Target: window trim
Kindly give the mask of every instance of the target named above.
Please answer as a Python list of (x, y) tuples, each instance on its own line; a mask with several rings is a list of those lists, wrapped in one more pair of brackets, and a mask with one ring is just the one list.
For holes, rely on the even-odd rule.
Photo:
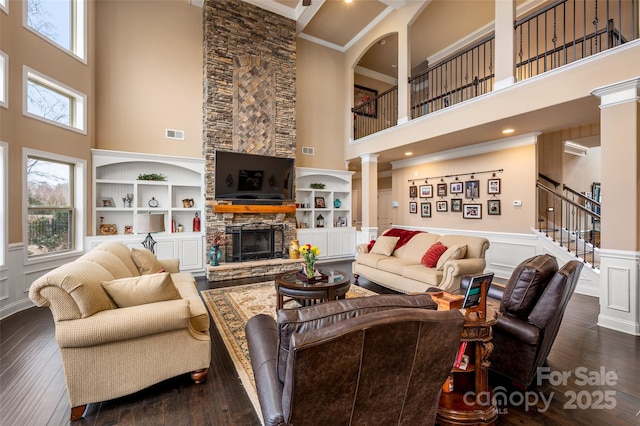
[[(84, 237), (86, 234), (86, 222), (87, 214), (86, 197), (87, 189), (86, 185), (87, 167), (87, 161), (82, 159), (67, 156), (28, 148), (23, 148), (22, 155), (22, 191), (23, 195), (22, 208), (22, 212), (24, 255), (24, 264), (33, 264), (47, 262), (56, 259), (75, 257), (84, 251)], [(74, 214), (73, 230), (74, 234), (73, 239), (74, 248), (65, 252), (40, 255), (36, 257), (29, 257), (27, 248), (28, 240), (28, 222), (27, 218), (29, 209), (27, 197), (27, 161), (29, 157), (37, 157), (41, 159), (46, 160), (68, 163), (74, 165), (74, 174), (72, 178), (74, 183), (74, 187), (72, 193), (73, 198)]]
[(62, 46), (55, 41), (31, 27), (28, 23), (28, 0), (23, 0), (23, 27), (58, 49), (86, 65), (87, 63), (87, 9), (86, 0), (70, 0), (72, 12), (72, 19), (70, 31), (71, 35), (71, 50)]
[(9, 57), (4, 51), (0, 50), (0, 106), (8, 109), (9, 105), (8, 83), (9, 77)]
[[(23, 115), (69, 130), (87, 135), (87, 96), (83, 93), (76, 90), (45, 75), (25, 65), (23, 67)], [(68, 125), (28, 112), (28, 81), (32, 81), (48, 89), (55, 91), (72, 98), (71, 112), (72, 116), (70, 121), (72, 125)]]
[(9, 15), (9, 4), (8, 0), (0, 0), (0, 10), (4, 12), (5, 14)]

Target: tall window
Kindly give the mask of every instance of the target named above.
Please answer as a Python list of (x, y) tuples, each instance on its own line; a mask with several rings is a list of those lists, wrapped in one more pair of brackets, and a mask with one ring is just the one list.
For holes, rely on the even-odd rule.
[(8, 0), (0, 0), (0, 10), (7, 14), (9, 13), (8, 8)]
[(0, 107), (8, 108), (8, 56), (4, 52), (0, 50)]
[(82, 233), (82, 197), (79, 193), (82, 189), (83, 162), (75, 163), (73, 159), (68, 159), (34, 151), (26, 153), (25, 164), (26, 191), (27, 195), (26, 206), (26, 225), (27, 257), (31, 259), (46, 255), (68, 252), (80, 249)]
[(87, 0), (26, 0), (26, 6), (24, 14), (24, 25), (31, 30), (56, 46), (84, 60), (86, 56), (86, 16), (85, 9)]
[(74, 90), (27, 67), (24, 67), (25, 99), (24, 103), (26, 108), (25, 115), (80, 132), (85, 133), (86, 127), (86, 96)]

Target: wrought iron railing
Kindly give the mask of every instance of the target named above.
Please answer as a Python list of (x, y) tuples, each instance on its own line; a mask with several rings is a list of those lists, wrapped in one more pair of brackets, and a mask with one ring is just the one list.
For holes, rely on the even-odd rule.
[(411, 87), (411, 117), (416, 118), (492, 91), (494, 78), (493, 69), (493, 55), (495, 44), (495, 38), (492, 34), (448, 58), (428, 68), (420, 74), (409, 79), (409, 83)]
[(553, 189), (537, 182), (537, 192), (539, 207), (538, 231), (542, 233), (595, 268), (599, 267), (598, 251), (600, 242), (600, 203), (563, 185), (564, 194), (556, 193)]
[(352, 108), (354, 119), (354, 139), (356, 139), (372, 134), (396, 125), (398, 120), (397, 97), (398, 90), (397, 86), (388, 90), (368, 101)]

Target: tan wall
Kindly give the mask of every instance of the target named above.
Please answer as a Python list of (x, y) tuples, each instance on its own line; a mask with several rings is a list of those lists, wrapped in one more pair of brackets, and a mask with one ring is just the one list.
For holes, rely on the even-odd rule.
[[(343, 107), (346, 100), (346, 95), (342, 89), (344, 85), (343, 64), (343, 55), (339, 52), (299, 38), (297, 42), (297, 61), (296, 65), (297, 73), (296, 125), (297, 129), (297, 167), (310, 167), (345, 170), (343, 151), (345, 142), (342, 136), (342, 124), (345, 119), (345, 111)], [(302, 146), (314, 147), (316, 155), (312, 156), (301, 154)]]
[[(393, 170), (393, 200), (399, 202), (399, 207), (394, 210), (394, 223), (408, 226), (438, 228), (466, 229), (504, 232), (529, 233), (531, 228), (535, 223), (535, 214), (536, 147), (532, 144), (526, 146), (490, 153)], [(440, 178), (429, 179), (429, 184), (433, 184), (434, 197), (429, 199), (417, 198), (413, 200), (409, 198), (409, 180), (427, 177), (466, 174), (458, 177), (460, 181), (472, 180), (467, 173), (503, 169), (502, 173), (496, 173), (496, 177), (501, 178), (501, 193), (496, 196), (501, 202), (501, 216), (487, 215), (487, 200), (491, 198), (487, 194), (487, 179), (493, 175), (485, 173), (474, 175), (475, 179), (480, 181), (480, 198), (474, 201), (466, 200), (462, 194), (463, 203), (478, 203), (482, 205), (482, 220), (463, 219), (461, 213), (450, 212), (450, 201), (453, 196), (449, 193), (444, 199), (449, 201), (449, 212), (436, 212), (436, 201), (442, 199), (435, 196), (436, 184), (440, 182)], [(420, 214), (420, 202), (432, 202), (432, 218), (423, 218)], [(409, 214), (409, 201), (418, 202), (418, 214)], [(512, 206), (515, 199), (523, 202), (521, 207)], [(448, 184), (456, 179), (452, 178), (442, 178)], [(424, 185), (424, 180), (416, 181), (417, 186)]]
[(563, 183), (574, 190), (583, 193), (592, 191), (592, 182), (601, 182), (601, 147), (595, 147), (588, 150), (586, 156), (578, 156), (570, 154), (563, 154)]
[[(96, 26), (96, 91), (99, 95), (96, 101), (96, 113), (99, 117), (96, 133), (96, 147), (104, 149), (195, 157), (202, 157), (202, 67), (203, 61), (202, 8), (192, 6), (186, 1), (171, 1), (153, 2), (153, 8), (148, 1), (99, 1), (96, 8), (99, 19)], [(185, 131), (185, 140), (165, 139), (166, 128)]]
[[(22, 201), (25, 196), (22, 192), (22, 154), (23, 148), (35, 149), (86, 160), (89, 164), (93, 133), (95, 126), (93, 103), (95, 97), (93, 71), (95, 61), (93, 55), (93, 37), (89, 33), (88, 48), (89, 55), (87, 65), (59, 49), (22, 26), (22, 17), (24, 2), (11, 1), (9, 7), (9, 15), (0, 12), (0, 49), (8, 55), (9, 59), (8, 109), (0, 108), (0, 140), (9, 143), (9, 158), (8, 177), (9, 183), (8, 204), (10, 208), (8, 214), (8, 243), (17, 243), (22, 241)], [(22, 78), (24, 65), (87, 95), (87, 135), (58, 127), (23, 115), (22, 109), (23, 85)], [(94, 24), (94, 2), (88, 2), (88, 27), (92, 28)], [(91, 177), (88, 175), (86, 185), (90, 188)]]

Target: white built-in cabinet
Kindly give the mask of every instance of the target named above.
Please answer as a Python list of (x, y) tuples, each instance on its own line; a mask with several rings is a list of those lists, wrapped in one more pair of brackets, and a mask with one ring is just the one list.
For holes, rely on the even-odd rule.
[[(353, 172), (336, 170), (298, 167), (296, 171), (296, 206), (297, 236), (300, 244), (310, 244), (318, 246), (321, 252), (320, 260), (354, 257), (356, 246), (355, 229), (352, 224), (352, 178)], [(318, 227), (318, 220), (321, 215), (324, 226)], [(322, 184), (325, 188), (314, 188), (315, 184)]]
[[(196, 273), (203, 273), (205, 263), (204, 242), (204, 159), (177, 157), (104, 150), (92, 150), (93, 192), (93, 216), (92, 227), (87, 238), (88, 247), (92, 248), (104, 241), (111, 240), (121, 241), (130, 247), (141, 247), (145, 235), (137, 234), (133, 227), (135, 215), (142, 213), (163, 213), (165, 218), (165, 232), (151, 234), (156, 243), (156, 254), (159, 259), (179, 258), (181, 270)], [(161, 174), (167, 178), (163, 181), (137, 180), (141, 174)], [(200, 231), (193, 231), (193, 220), (197, 213), (200, 218)], [(109, 227), (101, 227), (105, 224), (115, 225), (116, 234), (103, 234), (112, 231)], [(131, 206), (123, 199), (128, 194), (134, 194)], [(183, 200), (193, 200), (193, 205), (184, 206)], [(178, 232), (178, 226), (182, 224), (183, 232)], [(171, 231), (174, 224), (176, 233)]]

